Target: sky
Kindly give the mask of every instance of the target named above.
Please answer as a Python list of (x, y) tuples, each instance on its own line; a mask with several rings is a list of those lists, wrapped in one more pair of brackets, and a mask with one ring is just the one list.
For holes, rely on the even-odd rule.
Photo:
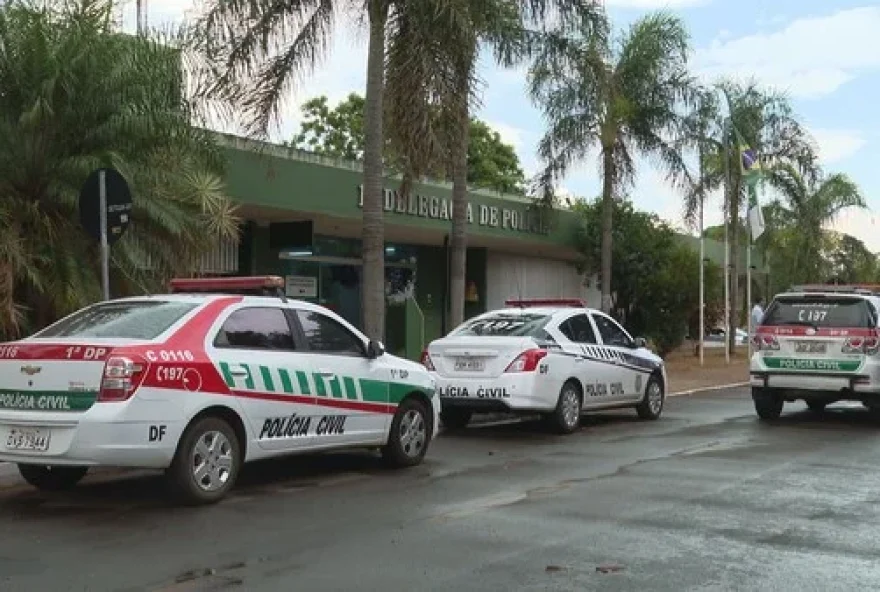
[[(843, 213), (833, 227), (858, 237), (874, 252), (880, 252), (880, 231), (875, 216), (880, 210), (880, 6), (867, 0), (662, 0), (604, 0), (614, 27), (618, 31), (652, 10), (669, 10), (679, 15), (688, 25), (692, 39), (691, 70), (708, 84), (723, 76), (753, 77), (765, 85), (787, 93), (802, 122), (810, 129), (819, 146), (822, 165), (830, 173), (845, 173), (858, 183), (869, 205), (869, 211), (851, 210)], [(495, 128), (506, 142), (515, 147), (527, 176), (540, 170), (535, 148), (546, 127), (539, 108), (530, 102), (525, 89), (526, 69), (508, 70), (496, 67), (488, 56), (481, 60), (482, 100), (476, 115)], [(340, 14), (339, 33), (318, 71), (288, 98), (281, 127), (272, 135), (277, 139), (288, 139), (297, 130), (301, 116), (298, 106), (313, 96), (327, 95), (332, 105), (352, 92), (364, 93), (366, 65), (366, 33)], [(683, 229), (681, 194), (668, 185), (650, 161), (638, 160), (638, 180), (629, 193), (636, 207), (654, 212), (675, 226)], [(570, 170), (561, 188), (572, 195), (593, 198), (601, 193), (597, 159), (593, 156)], [(192, 0), (148, 0), (148, 23), (152, 28), (183, 21), (192, 10)], [(706, 205), (705, 225), (721, 223), (721, 200), (715, 195)], [(124, 8), (124, 28), (134, 30), (134, 2)]]

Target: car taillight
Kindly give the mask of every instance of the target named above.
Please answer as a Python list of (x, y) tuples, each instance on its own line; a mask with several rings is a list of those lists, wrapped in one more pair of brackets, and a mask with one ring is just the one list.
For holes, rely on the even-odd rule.
[(542, 349), (531, 349), (522, 353), (505, 369), (505, 373), (520, 372), (531, 372), (535, 371), (541, 359), (547, 356), (548, 352)]
[(106, 360), (100, 390), (97, 398), (97, 402), (113, 402), (124, 401), (130, 398), (140, 385), (145, 374), (145, 365), (143, 361), (123, 356), (113, 356)]
[(871, 355), (877, 353), (880, 346), (880, 338), (875, 330), (867, 337), (858, 336), (847, 338), (842, 348), (842, 353), (863, 353)]
[(780, 348), (777, 338), (773, 335), (759, 335), (754, 336), (753, 343), (755, 348), (759, 350), (779, 350)]
[(429, 371), (435, 371), (435, 368), (429, 354), (427, 350), (424, 350), (421, 355), (420, 363)]

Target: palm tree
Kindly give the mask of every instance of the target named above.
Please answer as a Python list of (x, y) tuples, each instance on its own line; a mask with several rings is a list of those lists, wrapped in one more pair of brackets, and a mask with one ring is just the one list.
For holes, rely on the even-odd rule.
[[(309, 74), (320, 61), (334, 33), (335, 15), (343, 9), (360, 14), (369, 28), (367, 75), (364, 114), (364, 157), (362, 249), (363, 261), (363, 314), (365, 333), (381, 340), (385, 329), (383, 176), (384, 166), (382, 154), (385, 143), (385, 72), (388, 43), (396, 37), (419, 40), (410, 46), (408, 63), (418, 67), (419, 77), (410, 76), (418, 84), (427, 85), (435, 67), (443, 62), (435, 58), (453, 41), (462, 39), (461, 0), (309, 0), (269, 3), (258, 0), (210, 0), (206, 13), (193, 28), (192, 43), (211, 63), (217, 81), (206, 95), (225, 102), (227, 115), (239, 110), (250, 135), (265, 136), (271, 123), (277, 121), (285, 93), (304, 75)], [(425, 167), (423, 154), (417, 154), (414, 145), (398, 155), (411, 167), (405, 176), (405, 185)], [(441, 38), (435, 33), (441, 20), (452, 27), (444, 29), (450, 38)], [(413, 129), (424, 129), (424, 122), (416, 121)], [(425, 32), (424, 38), (415, 32)]]
[(564, 175), (571, 165), (584, 159), (592, 149), (599, 149), (603, 207), (601, 263), (602, 310), (611, 312), (613, 202), (633, 180), (635, 175), (634, 159), (637, 153), (654, 158), (672, 180), (682, 182), (690, 177), (676, 139), (682, 132), (684, 120), (679, 108), (691, 100), (693, 81), (687, 71), (689, 36), (682, 21), (669, 13), (659, 12), (640, 19), (616, 40), (602, 33), (591, 35), (589, 39), (573, 34), (552, 38), (540, 51), (530, 73), (531, 95), (549, 120), (549, 128), (539, 146), (539, 152), (546, 165), (543, 176), (546, 193), (552, 196), (551, 184)]
[(184, 76), (173, 38), (130, 37), (113, 34), (110, 0), (50, 1), (44, 3), (16, 1), (0, 6), (0, 226), (0, 332), (12, 337), (26, 329), (28, 319), (37, 327), (101, 297), (98, 249), (79, 226), (77, 197), (82, 184), (95, 167), (113, 166), (127, 178), (134, 197), (131, 227), (113, 249), (111, 263), (114, 293), (129, 293), (160, 289), (171, 274), (189, 273), (202, 255), (220, 240), (237, 237), (238, 221), (222, 186), (223, 156), (210, 133), (191, 124), (197, 117), (181, 91)]
[(576, 27), (586, 37), (594, 30), (604, 28), (604, 15), (598, 3), (591, 0), (527, 0), (516, 2), (501, 0), (446, 0), (441, 11), (411, 9), (390, 40), (387, 72), (390, 133), (399, 154), (406, 154), (403, 189), (407, 190), (410, 180), (439, 167), (452, 181), (453, 214), (451, 227), (450, 260), (451, 323), (454, 327), (464, 320), (464, 301), (466, 276), (468, 151), (472, 109), (478, 104), (480, 80), (476, 73), (478, 51), (485, 47), (493, 51), (497, 63), (506, 67), (517, 65), (533, 54), (544, 38), (544, 20), (551, 9), (562, 26)]
[(223, 108), (220, 114), (228, 118), (237, 113), (250, 136), (265, 137), (271, 124), (278, 122), (286, 92), (312, 72), (322, 60), (335, 32), (335, 18), (342, 11), (356, 11), (367, 24), (369, 33), (364, 118), (365, 126), (362, 225), (363, 291), (362, 296), (364, 331), (372, 338), (382, 339), (385, 327), (383, 175), (383, 105), (385, 48), (388, 30), (406, 4), (405, 0), (304, 0), (293, 2), (264, 2), (260, 0), (209, 0), (204, 13), (191, 28), (190, 47), (199, 51), (210, 74), (214, 75), (216, 82), (202, 95)]
[[(765, 166), (787, 162), (808, 179), (813, 179), (817, 173), (815, 152), (811, 137), (795, 116), (785, 95), (760, 87), (753, 81), (743, 82), (725, 79), (714, 87), (720, 98), (720, 109), (710, 117), (715, 119), (708, 128), (709, 134), (703, 140), (705, 163), (704, 174), (690, 193), (708, 193), (722, 187), (724, 196), (724, 211), (729, 242), (729, 255), (733, 272), (730, 294), (730, 317), (726, 320), (730, 327), (737, 327), (740, 313), (739, 284), (741, 273), (740, 250), (746, 181), (741, 162), (741, 148), (747, 146), (755, 151)], [(686, 200), (686, 209), (692, 213), (695, 202), (692, 197)], [(730, 331), (729, 349), (734, 350), (734, 331)]]
[(823, 175), (813, 179), (807, 179), (792, 165), (783, 163), (771, 168), (768, 173), (768, 181), (781, 196), (776, 205), (778, 212), (773, 217), (781, 223), (776, 240), (785, 243), (787, 254), (791, 257), (790, 266), (793, 273), (792, 282), (816, 281), (823, 271), (823, 254), (831, 240), (827, 227), (844, 210), (850, 208), (866, 208), (867, 204), (858, 186), (844, 174)]

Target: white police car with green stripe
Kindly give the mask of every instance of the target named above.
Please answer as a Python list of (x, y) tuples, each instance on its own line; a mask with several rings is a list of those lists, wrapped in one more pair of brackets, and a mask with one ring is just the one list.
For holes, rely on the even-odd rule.
[(172, 281), (173, 294), (121, 299), (90, 306), (26, 339), (0, 345), (0, 461), (16, 462), (24, 479), (41, 489), (62, 489), (75, 485), (93, 465), (165, 469), (171, 485), (189, 502), (215, 502), (229, 493), (244, 462), (288, 454), (353, 447), (379, 448), (390, 465), (411, 466), (420, 463), (437, 431), (440, 406), (432, 376), (419, 364), (390, 355), (335, 313), (314, 304), (277, 297), (246, 295), (256, 290), (279, 290), (283, 279), (256, 277)]
[(433, 341), (422, 355), (422, 362), (436, 379), (442, 406), (441, 419), (446, 428), (461, 428), (467, 425), (474, 413), (487, 412), (541, 413), (563, 433), (573, 432), (578, 426), (582, 411), (634, 407), (643, 419), (658, 419), (662, 413), (667, 383), (665, 367), (661, 358), (647, 349), (643, 339), (634, 339), (611, 317), (586, 306), (581, 300), (508, 300), (506, 308), (485, 313), (463, 323), (444, 338)]

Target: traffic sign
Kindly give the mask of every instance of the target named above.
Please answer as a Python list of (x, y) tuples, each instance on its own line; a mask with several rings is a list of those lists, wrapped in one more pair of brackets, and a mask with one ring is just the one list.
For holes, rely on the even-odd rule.
[(109, 283), (109, 269), (110, 245), (118, 241), (131, 222), (132, 198), (127, 181), (119, 172), (111, 168), (100, 168), (91, 173), (82, 187), (79, 198), (80, 220), (86, 232), (99, 241), (101, 249), (102, 288), (104, 300), (110, 300)]
[[(102, 218), (106, 215), (106, 230), (107, 242), (110, 246), (120, 239), (130, 223), (132, 206), (132, 196), (127, 181), (117, 170), (110, 168), (102, 168), (94, 171), (90, 174), (82, 187), (79, 198), (80, 221), (87, 233), (97, 241), (101, 241), (102, 229)], [(102, 216), (101, 197), (101, 176), (104, 177), (106, 205), (103, 209), (106, 214)]]

